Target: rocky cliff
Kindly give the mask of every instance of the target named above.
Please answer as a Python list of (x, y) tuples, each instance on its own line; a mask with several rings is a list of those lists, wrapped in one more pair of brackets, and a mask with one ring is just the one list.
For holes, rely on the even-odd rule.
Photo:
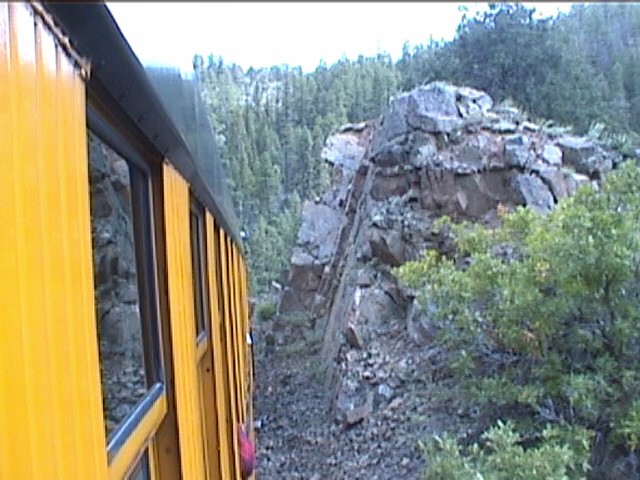
[[(431, 225), (442, 215), (494, 225), (499, 221), (498, 211), (522, 205), (545, 212), (583, 183), (595, 181), (621, 161), (621, 157), (585, 137), (550, 135), (515, 109), (496, 107), (487, 93), (442, 83), (430, 83), (392, 99), (388, 111), (381, 119), (343, 127), (327, 139), (322, 157), (333, 166), (333, 186), (317, 202), (306, 202), (287, 281), (279, 305), (279, 319), (267, 335), (269, 342), (282, 345), (293, 343), (293, 336), (317, 339), (323, 412), (348, 433), (357, 424), (366, 430), (359, 437), (346, 434), (355, 450), (362, 438), (374, 438), (378, 447), (367, 453), (368, 460), (353, 462), (354, 471), (344, 466), (318, 478), (347, 478), (351, 471), (359, 472), (354, 478), (417, 478), (422, 467), (419, 452), (407, 446), (408, 438), (418, 439), (440, 430), (451, 419), (428, 406), (429, 388), (421, 386), (435, 362), (441, 361), (431, 328), (410, 292), (404, 291), (392, 274), (392, 268), (417, 257), (427, 248), (446, 250), (450, 247)], [(451, 386), (451, 405), (455, 405), (455, 386)], [(297, 330), (285, 322), (295, 317)], [(415, 416), (429, 417), (429, 421), (415, 422)]]
[[(432, 83), (401, 95), (391, 102), (388, 113), (379, 121), (345, 126), (327, 140), (322, 157), (334, 167), (333, 187), (318, 202), (308, 202), (304, 205), (302, 225), (291, 261), (291, 269), (280, 305), (280, 313), (309, 312), (323, 335), (323, 359), (328, 366), (335, 362), (339, 350), (367, 349), (377, 337), (384, 336), (388, 324), (402, 317), (413, 340), (419, 343), (427, 342), (429, 335), (413, 317), (415, 309), (410, 299), (400, 290), (389, 269), (419, 256), (425, 248), (447, 248), (432, 230), (432, 222), (443, 215), (490, 224), (497, 222), (497, 210), (524, 205), (543, 212), (552, 209), (559, 199), (572, 193), (580, 184), (597, 179), (620, 161), (620, 157), (585, 138), (566, 135), (554, 137), (542, 133), (539, 126), (527, 121), (518, 111), (508, 108), (493, 108), (493, 100), (485, 92), (439, 83)], [(341, 381), (332, 373), (330, 382), (333, 386)]]

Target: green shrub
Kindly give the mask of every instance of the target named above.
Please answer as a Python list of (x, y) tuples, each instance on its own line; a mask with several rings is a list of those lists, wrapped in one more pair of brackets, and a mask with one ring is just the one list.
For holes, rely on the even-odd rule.
[(257, 305), (256, 310), (256, 318), (259, 320), (268, 320), (272, 318), (276, 315), (277, 311), (277, 305), (276, 301), (271, 300), (269, 301), (264, 301)]
[(422, 479), (427, 480), (550, 480), (583, 479), (587, 470), (588, 446), (588, 433), (584, 430), (575, 430), (571, 431), (574, 442), (563, 442), (562, 438), (566, 433), (555, 427), (546, 428), (536, 446), (525, 449), (521, 444), (523, 439), (515, 430), (511, 423), (498, 422), (496, 426), (488, 430), (482, 437), (482, 446), (476, 443), (467, 448), (461, 447), (452, 436), (446, 434), (441, 437), (435, 437), (422, 446), (427, 460), (427, 467)]
[(637, 133), (631, 131), (625, 132), (614, 132), (607, 128), (606, 125), (600, 122), (592, 122), (587, 133), (587, 136), (596, 141), (601, 143), (610, 148), (615, 150), (628, 157), (634, 157), (637, 146), (640, 139)]
[(620, 436), (622, 441), (626, 443), (631, 450), (637, 450), (640, 446), (640, 400), (635, 400), (630, 408), (625, 415), (618, 420), (618, 424), (616, 430), (616, 434)]
[(550, 424), (577, 426), (600, 431), (612, 441), (623, 441), (632, 449), (639, 445), (640, 407), (633, 399), (640, 397), (640, 331), (637, 326), (640, 314), (640, 171), (635, 164), (628, 162), (609, 175), (599, 188), (587, 184), (545, 216), (525, 207), (503, 216), (501, 227), (491, 230), (476, 224), (454, 224), (446, 218), (439, 222), (440, 227), (447, 227), (456, 244), (456, 252), (449, 258), (428, 250), (422, 259), (405, 264), (397, 270), (399, 278), (417, 291), (423, 304), (429, 304), (437, 321), (446, 327), (441, 329), (441, 340), (449, 346), (455, 358), (451, 366), (461, 378), (469, 399), (479, 403), (496, 416), (529, 414), (538, 432)]

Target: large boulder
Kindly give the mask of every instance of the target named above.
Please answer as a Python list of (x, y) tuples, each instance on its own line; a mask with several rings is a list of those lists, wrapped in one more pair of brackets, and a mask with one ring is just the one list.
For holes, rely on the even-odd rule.
[(555, 204), (553, 196), (548, 188), (545, 184), (538, 176), (529, 174), (518, 174), (514, 180), (516, 191), (520, 194), (522, 203), (527, 206), (541, 213), (547, 213), (553, 208)]
[(360, 324), (365, 324), (371, 326), (379, 326), (385, 323), (397, 313), (397, 305), (391, 296), (380, 287), (375, 286), (366, 289), (362, 289), (358, 306), (357, 316)]
[(322, 159), (333, 165), (339, 166), (347, 172), (352, 173), (356, 171), (365, 152), (365, 147), (361, 142), (358, 136), (351, 133), (352, 131), (348, 130), (343, 132), (332, 135), (328, 138), (322, 150), (321, 155)]
[(548, 164), (552, 166), (560, 166), (562, 163), (562, 150), (556, 146), (551, 144), (547, 144), (543, 147), (541, 155), (543, 160)]
[(407, 320), (407, 330), (412, 341), (422, 346), (428, 345), (436, 341), (439, 330), (441, 326), (434, 318), (438, 308), (432, 303), (428, 303), (424, 308), (415, 298), (408, 308), (406, 322)]
[(504, 168), (504, 162), (503, 143), (500, 139), (496, 139), (484, 132), (470, 133), (464, 137), (460, 145), (451, 147), (454, 161), (450, 168), (452, 168), (458, 173), (476, 173), (485, 169)]
[(456, 99), (459, 113), (463, 118), (467, 118), (475, 116), (485, 116), (493, 106), (493, 101), (489, 95), (482, 91), (467, 87), (455, 87)]
[(302, 223), (298, 232), (297, 245), (293, 255), (299, 255), (306, 254), (310, 263), (318, 263), (323, 264), (328, 263), (334, 251), (341, 222), (342, 217), (341, 212), (323, 204), (319, 204), (310, 201), (306, 201), (303, 206), (302, 217)]
[(505, 138), (504, 145), (505, 152), (504, 153), (506, 163), (508, 167), (524, 168), (532, 161), (532, 152), (530, 151), (531, 141), (528, 136), (520, 134), (515, 135), (510, 135)]
[(557, 143), (562, 152), (563, 163), (574, 168), (576, 172), (592, 176), (608, 172), (612, 169), (613, 163), (611, 157), (604, 152), (588, 138), (566, 135), (558, 139)]
[(280, 313), (286, 313), (298, 311), (304, 311), (311, 307), (315, 299), (315, 294), (320, 284), (324, 270), (324, 264), (315, 263), (311, 257), (296, 251), (292, 257), (289, 272), (288, 280), (281, 297), (278, 309)]
[(514, 191), (512, 184), (514, 172), (510, 171), (490, 171), (479, 174), (460, 176), (456, 178), (457, 191), (456, 192), (456, 202), (459, 208), (459, 212), (467, 218), (479, 219), (489, 211), (495, 209), (499, 203), (511, 204), (516, 202), (517, 195)]
[(579, 174), (567, 169), (560, 169), (548, 167), (540, 170), (539, 175), (543, 182), (548, 186), (556, 201), (556, 202), (574, 193), (577, 188), (581, 185), (589, 182), (589, 178), (587, 176)]
[(383, 263), (393, 266), (399, 266), (406, 260), (405, 255), (405, 251), (406, 247), (400, 232), (396, 230), (390, 231), (375, 228), (371, 229), (370, 244), (372, 255), (377, 258)]
[(374, 156), (378, 153), (385, 143), (415, 130), (430, 133), (450, 133), (464, 125), (465, 121), (476, 117), (480, 118), (493, 106), (493, 101), (486, 93), (469, 88), (455, 86), (442, 82), (434, 82), (400, 95), (391, 102), (389, 111), (385, 116), (379, 129), (375, 132), (372, 149)]
[(442, 83), (434, 83), (418, 88), (409, 93), (407, 97), (406, 107), (400, 103), (406, 110), (405, 116), (407, 123), (411, 128), (431, 133), (448, 133), (461, 126), (461, 116), (458, 111), (456, 100), (456, 90), (453, 86)]

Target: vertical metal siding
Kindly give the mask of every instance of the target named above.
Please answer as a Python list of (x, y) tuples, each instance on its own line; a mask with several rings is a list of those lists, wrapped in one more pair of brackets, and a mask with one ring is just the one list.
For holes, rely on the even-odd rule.
[(246, 389), (247, 406), (249, 410), (248, 414), (252, 414), (251, 403), (251, 394), (252, 390), (251, 379), (251, 362), (250, 351), (251, 347), (247, 344), (246, 339), (249, 334), (249, 325), (247, 313), (247, 296), (244, 271), (244, 263), (242, 257), (238, 252), (237, 260), (238, 262), (239, 288), (240, 294), (241, 318), (242, 321), (243, 337), (244, 352), (243, 353), (245, 361), (244, 376), (246, 380), (245, 390)]
[(0, 293), (0, 472), (0, 478), (82, 478), (105, 479), (108, 472), (103, 424), (93, 289), (88, 173), (85, 122), (85, 86), (76, 68), (27, 4), (0, 3), (0, 105), (0, 226), (0, 278), (4, 279)]
[[(248, 273), (246, 265), (242, 256), (240, 256), (242, 300), (242, 304), (244, 311), (245, 327), (247, 335), (251, 335), (251, 321), (249, 307)], [(247, 387), (248, 403), (248, 413), (253, 426), (253, 417), (254, 413), (253, 404), (254, 379), (253, 360), (253, 343), (246, 345), (247, 354), (246, 352), (247, 361), (246, 376), (248, 383)], [(255, 446), (256, 442), (256, 432), (252, 428), (251, 437)]]
[(232, 297), (234, 309), (236, 340), (237, 360), (238, 364), (237, 368), (239, 379), (239, 394), (241, 410), (240, 413), (240, 420), (244, 423), (246, 419), (246, 376), (245, 367), (246, 337), (244, 333), (243, 319), (241, 315), (239, 289), (240, 283), (239, 278), (237, 249), (235, 244), (231, 243), (230, 251), (231, 255), (232, 289), (233, 294)]
[(218, 242), (216, 240), (217, 232), (213, 217), (207, 212), (206, 217), (207, 264), (208, 268), (210, 309), (211, 315), (211, 336), (213, 361), (217, 419), (218, 417), (218, 440), (220, 464), (222, 479), (236, 478), (234, 469), (235, 465), (231, 456), (234, 451), (231, 447), (233, 423), (231, 419), (228, 403), (229, 393), (229, 386), (225, 379), (227, 377), (226, 352), (223, 348), (224, 342), (224, 335), (223, 318), (220, 314), (221, 299), (219, 298), (218, 291), (220, 280), (217, 276), (219, 260)]
[(189, 185), (169, 163), (164, 165), (164, 198), (168, 279), (171, 333), (175, 373), (175, 385), (179, 438), (183, 478), (191, 480), (205, 479), (205, 472), (198, 380), (196, 364), (196, 338), (193, 296), (190, 230), (189, 226), (190, 212)]
[[(251, 320), (249, 317), (249, 295), (247, 283), (247, 272), (244, 260), (241, 260), (241, 267), (242, 289), (243, 314), (245, 321), (245, 327), (247, 335), (251, 335)], [(252, 361), (253, 357), (253, 344), (247, 346), (247, 367), (248, 377), (250, 381), (249, 394), (251, 396), (253, 392), (253, 365)], [(252, 404), (252, 399), (250, 396), (250, 404)]]
[(250, 404), (251, 400), (251, 393), (250, 370), (251, 360), (249, 354), (250, 348), (246, 340), (249, 333), (247, 311), (246, 305), (247, 300), (244, 282), (243, 268), (244, 264), (237, 245), (235, 248), (236, 254), (236, 268), (238, 291), (239, 313), (241, 330), (242, 348), (243, 371), (245, 402), (245, 406), (248, 410), (247, 415), (251, 412)]
[(238, 269), (238, 277), (240, 297), (240, 307), (241, 323), (243, 330), (243, 354), (245, 369), (244, 367), (245, 389), (247, 403), (247, 407), (252, 415), (252, 409), (250, 408), (251, 398), (251, 374), (250, 370), (251, 362), (250, 351), (251, 347), (246, 340), (249, 333), (249, 325), (247, 313), (247, 298), (244, 283), (244, 276), (243, 272), (244, 266), (242, 257), (240, 254), (240, 250), (238, 249), (237, 261)]
[(237, 313), (236, 284), (235, 280), (234, 265), (233, 244), (230, 237), (226, 236), (227, 246), (227, 264), (228, 274), (230, 310), (230, 317), (232, 325), (234, 356), (234, 363), (236, 382), (236, 395), (238, 408), (237, 413), (238, 422), (244, 423), (244, 419), (243, 378), (240, 360), (240, 350), (241, 346), (238, 331), (239, 319)]
[(228, 270), (229, 260), (228, 237), (224, 230), (220, 227), (219, 232), (219, 253), (221, 265), (221, 271), (223, 316), (223, 320), (225, 327), (225, 337), (223, 340), (226, 349), (227, 365), (227, 377), (229, 386), (230, 402), (232, 425), (231, 431), (233, 455), (233, 459), (235, 467), (236, 475), (239, 475), (240, 469), (238, 450), (238, 434), (236, 426), (240, 423), (238, 395), (238, 376), (236, 372), (236, 362), (231, 299), (230, 286), (230, 278)]

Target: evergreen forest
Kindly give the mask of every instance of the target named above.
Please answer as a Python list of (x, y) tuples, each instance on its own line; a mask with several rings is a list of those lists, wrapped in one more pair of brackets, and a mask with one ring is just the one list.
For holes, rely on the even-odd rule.
[(345, 124), (374, 119), (382, 114), (391, 97), (427, 82), (442, 80), (486, 91), (496, 103), (507, 102), (547, 125), (565, 126), (580, 135), (593, 130), (613, 136), (625, 145), (634, 144), (640, 130), (640, 4), (575, 4), (568, 13), (555, 17), (538, 19), (533, 8), (517, 3), (489, 3), (483, 11), (471, 17), (461, 8), (461, 19), (454, 39), (449, 42), (434, 42), (425, 31), (425, 44), (412, 47), (406, 43), (401, 56), (396, 62), (386, 53), (350, 60), (345, 58), (330, 66), (321, 62), (312, 73), (304, 73), (300, 67), (285, 65), (273, 66), (267, 69), (244, 69), (214, 54), (194, 57), (194, 68), (229, 183), (233, 203), (246, 238), (253, 294), (267, 293), (273, 281), (282, 282), (298, 227), (302, 203), (320, 196), (328, 184), (330, 172), (320, 156), (326, 136)]

